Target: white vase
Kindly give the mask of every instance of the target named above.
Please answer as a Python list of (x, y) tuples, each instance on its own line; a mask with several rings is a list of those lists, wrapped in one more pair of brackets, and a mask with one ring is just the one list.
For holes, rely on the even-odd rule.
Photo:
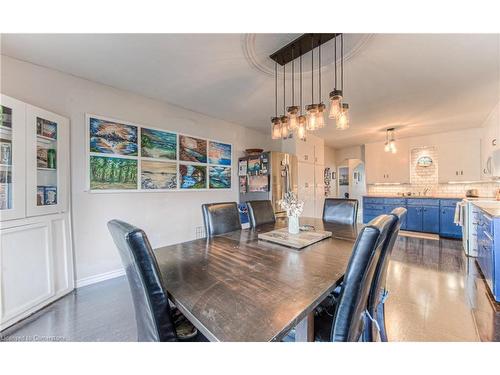
[(288, 216), (288, 232), (292, 234), (297, 234), (300, 232), (299, 223), (299, 217), (297, 216)]

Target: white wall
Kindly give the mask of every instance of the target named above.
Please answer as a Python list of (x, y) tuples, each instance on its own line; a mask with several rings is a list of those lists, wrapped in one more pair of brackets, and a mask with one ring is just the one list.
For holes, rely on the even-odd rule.
[[(122, 268), (119, 257), (106, 227), (107, 221), (116, 218), (124, 220), (142, 228), (146, 231), (154, 248), (195, 238), (195, 228), (202, 225), (201, 204), (216, 201), (237, 201), (237, 171), (236, 160), (245, 148), (256, 147), (268, 149), (271, 145), (269, 134), (264, 134), (233, 124), (151, 99), (7, 57), (1, 56), (1, 71), (0, 92), (70, 118), (71, 148), (71, 198), (76, 269), (76, 279), (81, 280)], [(152, 126), (232, 143), (234, 152), (232, 191), (184, 192), (93, 194), (86, 192), (85, 145), (85, 112)]]
[(347, 165), (347, 159), (359, 159), (363, 161), (364, 161), (364, 146), (350, 146), (352, 147), (348, 147), (335, 150), (335, 156), (336, 162), (338, 166), (345, 165)]

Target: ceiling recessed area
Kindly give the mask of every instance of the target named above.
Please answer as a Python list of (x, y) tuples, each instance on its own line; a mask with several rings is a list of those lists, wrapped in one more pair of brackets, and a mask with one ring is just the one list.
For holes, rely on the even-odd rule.
[[(270, 118), (274, 113), (274, 63), (268, 56), (299, 36), (299, 34), (3, 34), (1, 44), (2, 54), (166, 102), (245, 126), (270, 134)], [(351, 127), (344, 131), (338, 131), (328, 118), (326, 127), (317, 132), (330, 147), (340, 148), (384, 139), (383, 129), (394, 127), (398, 129), (398, 137), (415, 136), (439, 132), (480, 126), (499, 100), (500, 43), (498, 34), (345, 34), (345, 99), (350, 105)], [(322, 46), (322, 100), (327, 104), (329, 92), (333, 89), (333, 48), (331, 40)], [(311, 101), (310, 73), (311, 69), (310, 54), (303, 56), (304, 80), (303, 105)], [(286, 106), (290, 104), (291, 94), (288, 89)], [(287, 65), (286, 78), (290, 82), (290, 69)], [(282, 112), (283, 103), (280, 91), (279, 107)], [(282, 83), (282, 67), (278, 83)], [(296, 105), (299, 97), (296, 90)]]

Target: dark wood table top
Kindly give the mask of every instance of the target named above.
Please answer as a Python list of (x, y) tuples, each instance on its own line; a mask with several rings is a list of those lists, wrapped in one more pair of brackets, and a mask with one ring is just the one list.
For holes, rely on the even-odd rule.
[(155, 252), (165, 284), (174, 302), (210, 341), (266, 341), (279, 340), (293, 327), (315, 308), (336, 286), (346, 270), (358, 229), (354, 227), (326, 224), (319, 219), (301, 218), (301, 224), (312, 224), (318, 229), (332, 231), (332, 237), (298, 250), (257, 239), (258, 232), (266, 232), (287, 226), (286, 219), (278, 219), (275, 224), (264, 225), (255, 230), (245, 229), (208, 239), (201, 239), (159, 248)]

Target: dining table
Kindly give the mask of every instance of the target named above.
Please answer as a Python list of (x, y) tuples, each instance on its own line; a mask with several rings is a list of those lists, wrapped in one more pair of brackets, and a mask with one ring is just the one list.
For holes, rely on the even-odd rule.
[(243, 229), (208, 238), (203, 238), (158, 248), (154, 250), (163, 281), (173, 303), (209, 341), (252, 342), (280, 341), (295, 327), (295, 341), (314, 341), (314, 310), (340, 283), (346, 270), (359, 229), (357, 226), (328, 223), (316, 218), (300, 218), (300, 225), (311, 225), (314, 229), (332, 232), (332, 236), (301, 249), (296, 249), (259, 239), (257, 234), (287, 227), (287, 218), (277, 218), (275, 223), (261, 225), (256, 228)]

